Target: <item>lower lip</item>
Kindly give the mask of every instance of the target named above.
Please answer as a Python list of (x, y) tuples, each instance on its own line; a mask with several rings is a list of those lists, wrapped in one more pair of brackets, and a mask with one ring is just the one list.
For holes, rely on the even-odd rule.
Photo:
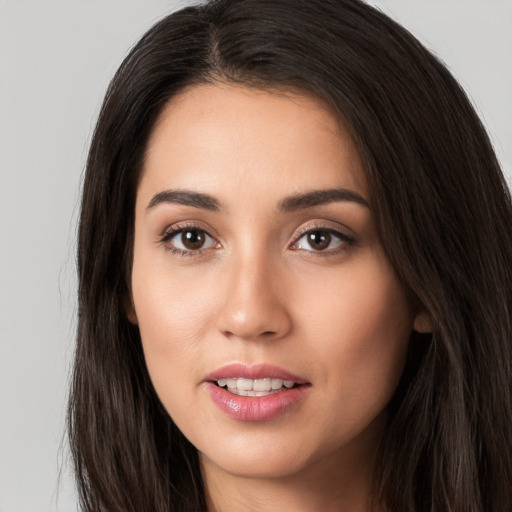
[(224, 412), (234, 419), (245, 421), (267, 421), (278, 417), (297, 406), (304, 397), (310, 386), (308, 385), (302, 385), (265, 396), (259, 397), (251, 397), (235, 395), (222, 388), (210, 382), (206, 382), (206, 387), (214, 403)]

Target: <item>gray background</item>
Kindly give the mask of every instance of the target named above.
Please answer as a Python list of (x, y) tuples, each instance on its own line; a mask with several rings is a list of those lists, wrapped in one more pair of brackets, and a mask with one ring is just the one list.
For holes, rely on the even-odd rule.
[[(75, 325), (75, 275), (74, 257), (80, 183), (90, 136), (108, 81), (128, 49), (160, 17), (187, 1), (137, 0), (0, 0), (0, 370), (0, 512), (76, 511), (63, 427), (66, 392)], [(403, 24), (446, 62), (467, 90), (490, 132), (498, 154), (512, 182), (512, 169), (512, 6), (512, 0), (374, 0), (375, 4)]]

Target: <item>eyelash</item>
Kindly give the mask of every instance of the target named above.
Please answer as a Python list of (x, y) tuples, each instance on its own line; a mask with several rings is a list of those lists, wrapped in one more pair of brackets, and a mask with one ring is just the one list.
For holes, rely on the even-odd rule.
[(171, 228), (165, 232), (163, 236), (159, 241), (167, 251), (174, 255), (186, 257), (196, 257), (203, 254), (203, 253), (210, 248), (194, 250), (184, 250), (173, 246), (168, 242), (181, 233), (187, 232), (200, 232), (205, 234), (214, 241), (216, 239), (208, 234), (206, 230), (194, 224), (181, 224)]
[[(356, 245), (356, 239), (336, 229), (322, 225), (310, 225), (299, 232), (295, 237), (293, 242), (289, 246), (292, 250), (308, 252), (321, 257), (326, 257), (336, 255)], [(159, 241), (167, 251), (174, 255), (186, 257), (197, 257), (204, 254), (210, 247), (204, 249), (192, 250), (185, 250), (172, 246), (169, 242), (175, 237), (181, 233), (188, 232), (199, 232), (204, 234), (213, 240), (218, 244), (215, 239), (204, 229), (194, 224), (182, 225), (184, 224), (173, 227), (165, 232)], [(301, 239), (307, 235), (316, 232), (328, 233), (339, 240), (340, 246), (331, 249), (316, 251), (313, 249), (309, 250), (292, 247), (299, 243)]]
[(302, 238), (309, 234), (317, 232), (327, 233), (336, 237), (339, 241), (339, 246), (331, 249), (315, 251), (314, 249), (309, 250), (297, 248), (291, 250), (299, 250), (313, 254), (318, 257), (327, 257), (337, 255), (357, 245), (356, 239), (355, 238), (344, 233), (337, 229), (320, 224), (316, 225), (310, 225), (299, 231), (290, 247), (297, 245)]

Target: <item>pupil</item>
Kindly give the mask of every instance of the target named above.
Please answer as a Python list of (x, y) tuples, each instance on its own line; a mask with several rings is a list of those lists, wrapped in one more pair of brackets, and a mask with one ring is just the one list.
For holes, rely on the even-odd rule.
[(187, 249), (196, 250), (201, 248), (205, 241), (205, 237), (203, 232), (196, 230), (190, 231), (184, 231), (182, 234), (182, 243)]
[(329, 232), (325, 231), (316, 231), (308, 234), (308, 242), (313, 249), (319, 250), (323, 250), (328, 247), (331, 241), (331, 236)]

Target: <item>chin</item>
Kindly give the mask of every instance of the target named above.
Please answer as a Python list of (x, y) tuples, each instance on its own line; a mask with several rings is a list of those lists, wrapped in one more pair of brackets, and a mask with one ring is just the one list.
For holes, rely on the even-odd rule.
[(314, 459), (320, 458), (304, 449), (305, 445), (288, 446), (284, 443), (266, 442), (262, 439), (236, 443), (223, 450), (217, 450), (199, 454), (203, 465), (212, 465), (230, 474), (243, 478), (250, 478), (269, 479), (284, 478), (298, 473), (313, 463)]
[(295, 460), (290, 462), (285, 461), (281, 458), (260, 456), (256, 459), (250, 458), (251, 459), (236, 457), (226, 457), (220, 461), (208, 459), (206, 462), (207, 457), (202, 454), (201, 459), (203, 464), (207, 463), (215, 465), (222, 471), (241, 478), (270, 479), (275, 479), (284, 478), (296, 474), (306, 465)]

